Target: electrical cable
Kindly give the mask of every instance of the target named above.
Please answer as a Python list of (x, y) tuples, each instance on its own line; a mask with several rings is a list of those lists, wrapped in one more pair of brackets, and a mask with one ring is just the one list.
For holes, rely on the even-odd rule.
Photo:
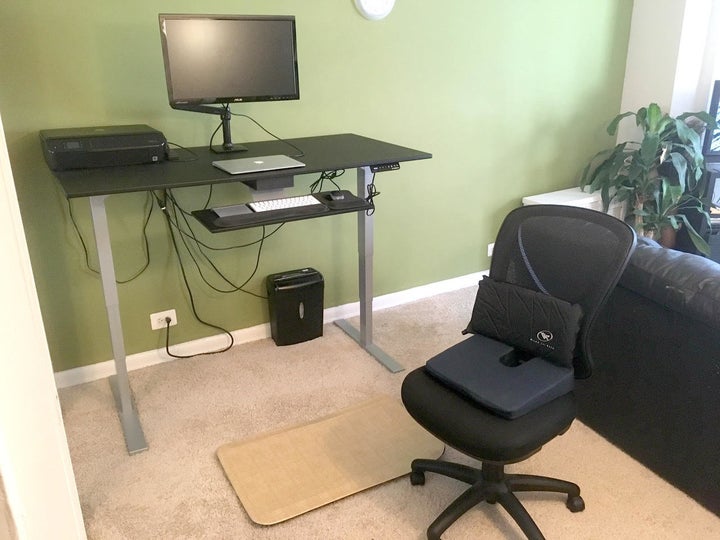
[(310, 193), (323, 192), (323, 182), (327, 180), (331, 182), (337, 190), (341, 189), (339, 185), (335, 182), (335, 179), (341, 176), (346, 172), (344, 169), (328, 171), (323, 171), (320, 175), (318, 179), (310, 185)]
[[(210, 137), (210, 139), (208, 147), (212, 152), (213, 150), (212, 146), (213, 144), (213, 140), (215, 136), (222, 126), (223, 125), (222, 120), (221, 121), (216, 128), (212, 133)], [(224, 109), (228, 110), (228, 106), (226, 104)]]
[[(190, 232), (187, 232), (181, 228), (179, 223), (174, 220), (170, 216), (170, 222), (180, 234), (191, 237), (197, 244), (212, 251), (224, 251), (247, 247), (257, 244), (263, 240), (262, 238), (254, 241), (243, 244), (238, 244), (227, 246), (213, 246), (205, 243), (196, 236), (194, 231), (185, 217), (192, 217), (192, 213), (184, 209), (178, 204), (176, 199), (172, 197), (172, 202), (180, 212), (187, 227)], [(266, 234), (264, 238), (268, 238), (276, 233), (285, 223), (281, 223), (272, 231)], [(165, 203), (155, 194), (156, 201), (163, 212)], [(168, 197), (172, 196), (168, 194)]]
[[(274, 230), (268, 233), (263, 225), (260, 239), (246, 244), (222, 247), (210, 246), (199, 240), (188, 219), (193, 215), (180, 205), (171, 190), (163, 190), (163, 199), (156, 193), (152, 193), (166, 220), (174, 249), (178, 260), (184, 285), (188, 293), (193, 314), (200, 323), (223, 332), (230, 337), (230, 345), (220, 350), (190, 355), (178, 355), (170, 351), (170, 320), (166, 320), (166, 353), (173, 358), (189, 358), (203, 354), (216, 354), (227, 351), (234, 343), (232, 335), (226, 329), (203, 320), (198, 314), (185, 267), (180, 252), (179, 243), (175, 233), (179, 235), (180, 240), (202, 281), (214, 291), (225, 294), (241, 292), (263, 299), (268, 297), (243, 289), (254, 278), (258, 270), (265, 240), (280, 230), (284, 223), (279, 224)], [(238, 286), (222, 272), (203, 249), (216, 250), (225, 250), (251, 246), (258, 244), (254, 267), (247, 279)], [(322, 188), (323, 182), (328, 179), (339, 191), (340, 187), (334, 179), (344, 174), (345, 170), (324, 171), (311, 187), (311, 192)], [(205, 263), (213, 269), (218, 277), (232, 288), (229, 290), (220, 288), (210, 283), (203, 270), (198, 257), (202, 257)], [(212, 195), (212, 185), (204, 207), (208, 208)], [(369, 200), (379, 193), (369, 190)], [(185, 231), (180, 223), (184, 223)]]
[[(179, 218), (177, 212), (178, 208), (183, 215), (183, 211), (177, 204), (171, 193), (168, 193), (168, 198), (172, 203), (172, 212), (174, 216), (168, 216), (171, 224), (175, 226), (178, 231), (182, 233), (181, 240), (202, 280), (209, 287), (219, 293), (226, 293), (243, 292), (252, 296), (263, 299), (268, 297), (243, 289), (253, 278), (256, 274), (258, 269), (263, 246), (265, 239), (278, 231), (285, 224), (280, 224), (271, 233), (267, 234), (265, 226), (262, 227), (262, 234), (260, 239), (251, 243), (241, 247), (246, 247), (253, 244), (259, 244), (254, 268), (249, 277), (242, 284), (237, 285), (228, 278), (215, 264), (203, 250), (201, 245), (205, 245), (200, 242), (195, 236), (184, 214), (183, 220), (191, 233), (184, 232), (179, 226)], [(206, 264), (210, 266), (220, 278), (232, 288), (229, 290), (220, 288), (210, 283), (203, 270), (196, 256), (193, 252), (193, 247), (187, 243), (191, 237), (195, 243), (195, 248)]]
[(67, 204), (68, 208), (68, 212), (73, 226), (77, 236), (81, 244), (84, 255), (85, 262), (86, 268), (95, 273), (99, 275), (99, 271), (93, 268), (92, 267), (89, 258), (89, 251), (75, 218), (74, 213), (73, 207), (71, 201), (73, 199), (66, 199)]
[[(150, 261), (149, 243), (147, 233), (147, 229), (154, 207), (149, 191), (144, 202), (145, 209), (142, 230), (144, 261), (139, 269), (128, 278), (120, 280), (116, 279), (116, 284), (125, 284), (134, 280), (138, 277), (148, 268)], [(93, 273), (99, 275), (100, 271), (92, 266), (87, 245), (75, 217), (74, 210), (71, 201), (73, 199), (67, 199), (68, 211), (72, 225), (80, 242), (84, 256), (86, 268)]]
[[(188, 295), (191, 309), (194, 316), (197, 321), (206, 326), (220, 331), (229, 337), (230, 343), (225, 347), (217, 350), (189, 355), (179, 355), (171, 352), (169, 348), (170, 346), (170, 333), (169, 329), (171, 321), (166, 320), (166, 352), (170, 357), (182, 359), (191, 358), (205, 354), (218, 354), (228, 351), (234, 344), (234, 339), (231, 333), (224, 328), (206, 321), (199, 316), (195, 303), (195, 299), (190, 286), (180, 252), (179, 247), (173, 229), (168, 220), (168, 229), (170, 233), (171, 242), (178, 260), (180, 270), (184, 285)], [(166, 217), (168, 212), (167, 207), (162, 211)]]
[(365, 200), (372, 206), (366, 211), (366, 215), (370, 216), (374, 214), (375, 208), (374, 198), (381, 194), (377, 189), (375, 185), (375, 174), (374, 172), (372, 178), (370, 182), (367, 186), (367, 196)]
[[(190, 224), (191, 222), (186, 218), (193, 217), (192, 213), (187, 211), (178, 203), (176, 199), (169, 190), (167, 196), (173, 204), (180, 212), (189, 232), (184, 231), (181, 227), (179, 223), (171, 219), (170, 223), (175, 227), (180, 234), (192, 238), (194, 242), (203, 247), (212, 251), (227, 251), (232, 249), (236, 249), (253, 246), (261, 242), (266, 238), (269, 238), (277, 232), (286, 223), (281, 223), (272, 231), (264, 235), (264, 237), (245, 244), (237, 244), (229, 246), (212, 246), (201, 241), (195, 234), (195, 232)], [(162, 207), (164, 203), (156, 196), (159, 205)]]
[(190, 162), (198, 160), (198, 155), (190, 149), (179, 144), (170, 141), (166, 141), (168, 145), (172, 145), (182, 150), (191, 155), (190, 159), (180, 159), (178, 158), (170, 159), (168, 153), (168, 161), (181, 162)]
[(203, 206), (201, 207), (206, 210), (209, 206), (212, 199), (214, 185), (210, 183), (208, 194), (208, 196)]

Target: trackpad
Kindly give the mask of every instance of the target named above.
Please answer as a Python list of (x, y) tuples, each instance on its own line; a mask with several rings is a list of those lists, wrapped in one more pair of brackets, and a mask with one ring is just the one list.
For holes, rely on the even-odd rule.
[(218, 217), (222, 218), (225, 217), (230, 217), (245, 214), (249, 214), (254, 212), (245, 204), (236, 204), (227, 206), (217, 207), (212, 209)]

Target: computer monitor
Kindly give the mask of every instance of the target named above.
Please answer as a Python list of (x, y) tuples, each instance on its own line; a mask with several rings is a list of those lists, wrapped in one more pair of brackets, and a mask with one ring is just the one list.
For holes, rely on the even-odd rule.
[(233, 144), (230, 129), (230, 103), (247, 102), (297, 100), (299, 95), (295, 17), (288, 16), (207, 15), (198, 14), (158, 14), (165, 72), (170, 106), (176, 109), (221, 115), (223, 134), (223, 147), (213, 149), (219, 152), (239, 151), (244, 149), (241, 145)]

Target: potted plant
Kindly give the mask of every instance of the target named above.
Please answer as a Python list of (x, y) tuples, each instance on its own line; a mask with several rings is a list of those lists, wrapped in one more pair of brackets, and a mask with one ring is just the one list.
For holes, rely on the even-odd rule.
[(583, 171), (580, 181), (581, 188), (592, 192), (600, 190), (605, 212), (613, 200), (626, 203), (627, 212), (626, 219), (633, 224), (638, 233), (659, 239), (684, 227), (696, 248), (708, 256), (709, 247), (687, 218), (688, 212), (699, 212), (709, 225), (709, 211), (701, 200), (705, 187), (705, 163), (702, 151), (701, 134), (707, 124), (714, 128), (715, 120), (705, 112), (685, 113), (675, 118), (663, 113), (657, 104), (652, 103), (636, 112), (626, 112), (618, 115), (608, 124), (608, 135), (615, 135), (620, 121), (629, 116), (635, 116), (636, 125), (642, 129), (642, 140), (623, 142), (594, 156)]

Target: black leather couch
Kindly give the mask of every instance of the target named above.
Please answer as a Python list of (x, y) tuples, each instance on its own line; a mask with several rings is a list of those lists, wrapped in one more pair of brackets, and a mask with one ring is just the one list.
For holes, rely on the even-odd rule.
[(591, 348), (595, 363), (592, 378), (576, 381), (580, 420), (630, 455), (685, 492), (714, 513), (720, 516), (720, 264), (702, 257), (664, 248), (650, 240), (639, 238), (638, 245), (624, 274), (598, 319), (591, 336)]

